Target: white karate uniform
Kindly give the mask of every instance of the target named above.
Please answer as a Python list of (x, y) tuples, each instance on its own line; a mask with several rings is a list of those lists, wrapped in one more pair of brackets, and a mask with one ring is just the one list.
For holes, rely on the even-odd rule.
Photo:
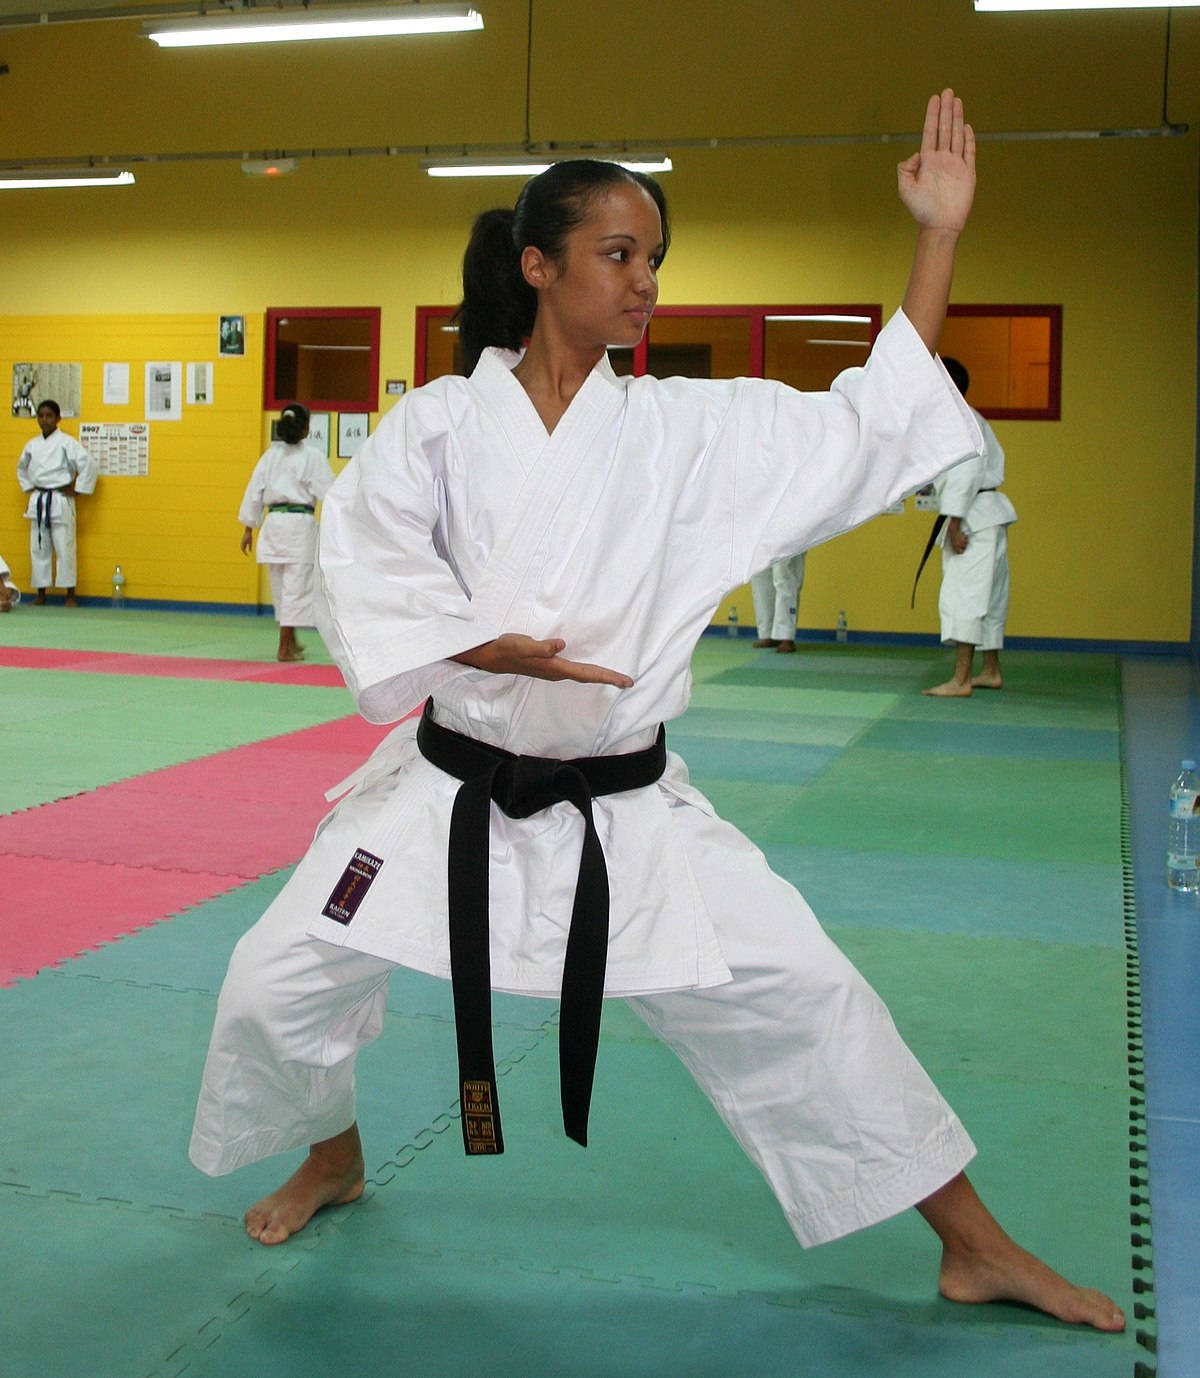
[(949, 541), (948, 520), (940, 533), (943, 575), (939, 599), (942, 643), (964, 643), (986, 650), (1000, 650), (1003, 646), (1009, 599), (1009, 572), (1007, 554), (1007, 527), (1018, 519), (1014, 506), (1000, 488), (1004, 481), (1004, 452), (987, 420), (972, 409), (985, 441), (979, 454), (950, 469), (937, 483), (939, 512), (946, 517), (960, 517), (968, 545), (962, 554), (955, 553)]
[(777, 561), (768, 568), (752, 575), (751, 587), (758, 637), (777, 641), (794, 640), (797, 622), (798, 596), (803, 585), (806, 556), (802, 553), (788, 559)]
[[(901, 314), (880, 335), (867, 366), (843, 373), (829, 394), (802, 394), (769, 380), (619, 379), (602, 359), (550, 436), (511, 370), (517, 356), (488, 350), (470, 379), (445, 377), (407, 396), (383, 421), (326, 497), (321, 529), (317, 623), (368, 720), (391, 721), (433, 695), (440, 724), (516, 753), (566, 758), (641, 750), (688, 705), (691, 652), (725, 592), (764, 567), (864, 521), (980, 445), (968, 409)], [(672, 754), (658, 784), (595, 799), (593, 808), (610, 875), (611, 907), (606, 994), (626, 996), (679, 1054), (773, 1187), (801, 1243), (820, 1243), (906, 1208), (958, 1173), (974, 1152), (966, 1133), (899, 1038), (881, 1002), (822, 932), (806, 903), (689, 783), (683, 762)], [(391, 963), (448, 976), (446, 840), (457, 783), (418, 754), (412, 721), (398, 726), (355, 777), (277, 902), (237, 947), (222, 993), (192, 1140), (192, 1160), (210, 1174), (339, 1133), (354, 1120), (353, 1056), (381, 1027)], [(495, 988), (557, 997), (583, 828), (575, 808), (561, 803), (520, 821), (491, 810), (491, 971)], [(630, 690), (482, 673), (447, 659), (509, 630), (566, 639), (565, 656), (624, 670), (636, 681)], [(322, 912), (357, 849), (383, 862), (348, 923)]]
[(4, 585), (10, 606), (14, 606), (20, 602), (21, 596), (20, 589), (13, 580), (11, 570), (1, 553), (0, 556), (0, 584)]
[[(72, 494), (60, 490), (73, 485), (75, 492), (86, 495), (94, 492), (99, 470), (98, 461), (74, 438), (57, 428), (48, 437), (38, 436), (27, 442), (18, 461), (17, 478), (22, 490), (30, 494), (25, 515), (30, 521), (31, 583), (34, 588), (60, 587), (74, 588), (77, 582), (75, 501)], [(52, 550), (56, 570), (52, 566)]]
[(245, 526), (260, 528), (255, 549), (257, 562), (268, 566), (276, 621), (284, 627), (309, 626), (314, 622), (312, 604), (317, 543), (317, 525), (313, 513), (270, 511), (272, 505), (286, 504), (314, 507), (325, 496), (335, 479), (327, 458), (314, 447), (277, 441), (259, 458), (243, 497), (237, 520)]

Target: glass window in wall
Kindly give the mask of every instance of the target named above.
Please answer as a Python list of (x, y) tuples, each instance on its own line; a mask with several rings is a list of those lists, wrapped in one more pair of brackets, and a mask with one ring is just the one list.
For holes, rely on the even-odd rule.
[(960, 359), (970, 375), (969, 402), (989, 419), (1058, 420), (1061, 414), (1061, 349), (1062, 307), (1055, 305), (952, 305), (940, 341), (940, 354)]
[(272, 411), (298, 400), (311, 409), (335, 411), (375, 411), (378, 407), (380, 308), (270, 308), (267, 312), (264, 406)]

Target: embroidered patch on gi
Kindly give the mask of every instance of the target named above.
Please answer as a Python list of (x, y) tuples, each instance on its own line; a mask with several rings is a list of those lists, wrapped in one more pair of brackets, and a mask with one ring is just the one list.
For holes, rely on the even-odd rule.
[(369, 887), (383, 864), (383, 860), (362, 849), (356, 849), (351, 860), (333, 890), (321, 914), (343, 925), (347, 925), (351, 922)]
[(485, 1080), (469, 1080), (462, 1083), (462, 1118), (465, 1148), (468, 1154), (495, 1154), (503, 1152), (503, 1146), (497, 1135), (498, 1125), (494, 1110), (493, 1084)]

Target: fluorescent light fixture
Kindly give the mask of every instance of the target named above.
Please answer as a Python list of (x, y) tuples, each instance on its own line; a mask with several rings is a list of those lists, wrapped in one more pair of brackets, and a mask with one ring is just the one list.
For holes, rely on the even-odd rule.
[(634, 154), (616, 156), (592, 155), (582, 151), (578, 153), (540, 159), (535, 155), (521, 155), (513, 157), (465, 157), (422, 161), (421, 168), (433, 177), (534, 176), (544, 171), (557, 162), (594, 156), (600, 161), (614, 162), (629, 170), (645, 173), (658, 173), (670, 171), (674, 168), (668, 155)]
[(133, 185), (136, 179), (129, 170), (102, 168), (84, 168), (78, 169), (48, 168), (44, 169), (22, 169), (0, 172), (0, 189), (31, 189)]
[(848, 314), (783, 314), (781, 315), (767, 315), (764, 320), (774, 323), (785, 322), (871, 324), (871, 316)]
[(1106, 10), (1117, 9), (1155, 9), (1176, 8), (1200, 5), (1200, 0), (973, 0), (977, 12)]
[(483, 29), (483, 20), (479, 11), (469, 4), (431, 4), (407, 3), (359, 8), (329, 9), (254, 10), (231, 14), (211, 13), (199, 19), (146, 22), (142, 33), (162, 47), (189, 47), (456, 32)]

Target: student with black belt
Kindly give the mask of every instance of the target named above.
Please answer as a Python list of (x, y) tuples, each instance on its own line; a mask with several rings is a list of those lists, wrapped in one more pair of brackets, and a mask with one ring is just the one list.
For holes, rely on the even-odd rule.
[(75, 494), (93, 494), (99, 471), (98, 463), (75, 438), (59, 430), (61, 411), (58, 402), (47, 398), (38, 404), (37, 419), (42, 434), (26, 444), (18, 461), (18, 484), (29, 496), (25, 516), (30, 522), (31, 582), (36, 591), (35, 604), (45, 604), (47, 587), (56, 586), (66, 588), (66, 606), (75, 606), (77, 574)]
[(315, 508), (335, 479), (326, 457), (315, 448), (304, 444), (309, 432), (309, 413), (304, 406), (294, 402), (282, 410), (276, 429), (279, 438), (259, 459), (243, 497), (238, 519), (244, 526), (240, 549), (248, 556), (252, 546), (255, 528), (260, 528), (257, 546), (257, 562), (268, 566), (275, 615), (280, 628), (277, 658), (281, 663), (302, 660), (304, 653), (296, 637), (296, 628), (313, 624), (312, 600), (317, 539)]
[(221, 993), (190, 1146), (192, 1161), (210, 1175), (307, 1144), (299, 1171), (245, 1214), (250, 1237), (278, 1246), (324, 1206), (360, 1198), (366, 1173), (355, 1113), (354, 1059), (383, 1028), (389, 977), (398, 964), (452, 980), (457, 1028), (463, 1143), (472, 1160), (501, 1151), (523, 1128), (500, 1120), (487, 1005), (493, 988), (561, 1000), (560, 1075), (564, 1130), (584, 1144), (602, 997), (622, 997), (681, 1058), (770, 1185), (801, 1245), (823, 1243), (915, 1205), (943, 1242), (938, 1287), (953, 1301), (1019, 1300), (1070, 1321), (1119, 1330), (1124, 1317), (1106, 1296), (1074, 1286), (1018, 1247), (987, 1212), (962, 1170), (975, 1151), (964, 1129), (900, 1038), (880, 999), (823, 932), (805, 901), (692, 785), (662, 726), (687, 708), (692, 652), (724, 593), (767, 565), (867, 520), (979, 446), (976, 424), (936, 358), (957, 242), (974, 193), (974, 137), (951, 90), (930, 99), (920, 151), (899, 166), (900, 194), (920, 227), (903, 308), (881, 332), (866, 367), (842, 374), (829, 394), (803, 394), (774, 381), (618, 378), (605, 347), (636, 345), (652, 316), (669, 235), (663, 192), (651, 179), (606, 162), (562, 161), (526, 184), (514, 210), (481, 215), (464, 258), (460, 337), (471, 376), (447, 376), (405, 395), (344, 471), (322, 506), (318, 624), (365, 717), (400, 723), (340, 791), (348, 791), (267, 913), (238, 943)]
[[(930, 542), (941, 545), (943, 574), (939, 602), (942, 643), (955, 646), (955, 669), (949, 680), (923, 690), (924, 695), (941, 698), (968, 697), (977, 688), (1000, 690), (1003, 684), (1000, 661), (1009, 602), (1009, 573), (1006, 528), (1018, 519), (1014, 506), (1000, 489), (1005, 477), (1005, 453), (986, 419), (972, 409), (984, 441), (980, 452), (942, 475), (935, 487), (939, 503), (939, 518)], [(965, 399), (971, 381), (966, 367), (958, 360), (947, 356), (942, 362)], [(972, 674), (975, 649), (983, 651), (979, 675)]]

